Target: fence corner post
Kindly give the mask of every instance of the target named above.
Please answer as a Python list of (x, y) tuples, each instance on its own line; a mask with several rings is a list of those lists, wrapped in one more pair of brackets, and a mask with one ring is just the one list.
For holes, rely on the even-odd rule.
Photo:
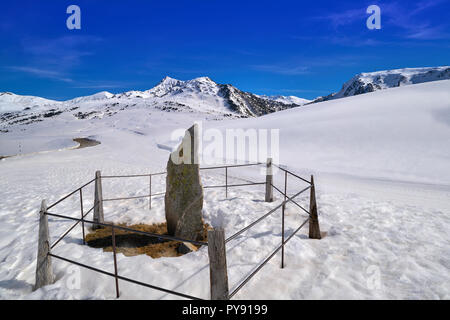
[(51, 249), (50, 246), (49, 234), (48, 221), (48, 217), (46, 213), (47, 209), (46, 201), (42, 200), (41, 206), (39, 214), (39, 228), (38, 245), (38, 249), (36, 271), (36, 281), (32, 291), (34, 291), (46, 285), (52, 284), (54, 280), (54, 277), (52, 268), (51, 257), (49, 254)]
[(223, 228), (216, 228), (208, 231), (208, 248), (210, 272), (210, 284), (211, 300), (229, 300), (229, 293), (226, 258), (225, 237)]
[(317, 206), (315, 192), (315, 188), (313, 175), (311, 175), (310, 201), (310, 205), (309, 230), (309, 238), (312, 239), (321, 239), (321, 236), (319, 224)]
[[(94, 212), (93, 221), (95, 222), (104, 223), (103, 202), (102, 190), (101, 173), (100, 171), (96, 171), (95, 176), (95, 191), (94, 208)], [(92, 229), (98, 229), (102, 227), (100, 225), (94, 224)]]
[(266, 167), (266, 183), (265, 198), (265, 202), (273, 202), (273, 189), (272, 185), (273, 181), (272, 160), (272, 158), (268, 158), (267, 160)]

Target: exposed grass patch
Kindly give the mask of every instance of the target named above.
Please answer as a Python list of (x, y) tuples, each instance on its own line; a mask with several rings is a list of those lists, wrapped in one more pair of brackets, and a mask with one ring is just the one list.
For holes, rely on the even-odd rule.
[[(126, 256), (133, 256), (145, 254), (153, 258), (166, 257), (177, 257), (183, 255), (183, 250), (179, 247), (183, 244), (178, 241), (172, 241), (160, 238), (145, 235), (119, 229), (115, 229), (116, 248), (116, 252), (122, 253)], [(86, 237), (86, 243), (90, 246), (96, 248), (102, 248), (107, 252), (112, 252), (112, 228), (107, 227), (91, 231)], [(163, 235), (168, 235), (166, 222), (155, 224), (138, 224), (134, 225), (118, 224), (118, 225), (136, 230)], [(202, 236), (196, 241), (207, 241), (207, 230), (210, 228), (208, 224), (204, 224)]]

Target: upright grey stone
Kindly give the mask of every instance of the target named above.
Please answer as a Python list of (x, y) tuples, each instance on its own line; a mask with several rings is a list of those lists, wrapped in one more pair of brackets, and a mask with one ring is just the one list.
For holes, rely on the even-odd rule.
[(165, 200), (165, 213), (167, 224), (168, 234), (191, 240), (196, 240), (200, 238), (203, 230), (202, 210), (203, 206), (203, 189), (200, 178), (197, 148), (198, 148), (197, 125), (193, 125), (186, 133), (181, 144), (170, 156), (167, 165), (166, 189)]
[(50, 242), (49, 238), (48, 217), (45, 213), (47, 209), (45, 200), (43, 200), (41, 204), (39, 223), (38, 250), (36, 270), (36, 278), (35, 285), (33, 290), (37, 290), (43, 286), (48, 285), (53, 283), (54, 279), (52, 268), (51, 258), (48, 254), (50, 253)]
[[(96, 222), (104, 223), (103, 203), (102, 190), (101, 173), (100, 171), (96, 171), (95, 178), (95, 189), (94, 206), (94, 210), (93, 221)], [(95, 224), (94, 223), (93, 228), (94, 229), (98, 229), (102, 227), (101, 225)]]

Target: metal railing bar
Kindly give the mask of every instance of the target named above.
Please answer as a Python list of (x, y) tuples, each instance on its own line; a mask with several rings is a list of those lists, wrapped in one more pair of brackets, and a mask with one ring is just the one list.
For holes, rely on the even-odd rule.
[(241, 234), (255, 225), (274, 212), (285, 204), (291, 201), (296, 197), (307, 190), (311, 188), (311, 186), (308, 186), (300, 191), (290, 198), (289, 198), (274, 208), (246, 227), (242, 229), (236, 233), (225, 240), (225, 244), (226, 243), (234, 239)]
[(234, 239), (244, 232), (252, 227), (261, 221), (265, 218), (270, 215), (282, 206), (282, 204), (280, 204), (280, 205), (274, 208), (267, 213), (262, 216), (255, 221), (249, 225), (245, 227), (239, 231), (225, 240), (225, 244), (226, 243)]
[(293, 233), (285, 240), (284, 244), (286, 244), (294, 235), (295, 237), (295, 235), (309, 220), (309, 216)]
[(80, 187), (79, 189), (81, 189), (85, 187), (90, 184), (96, 180), (96, 178), (95, 178), (91, 180)]
[(309, 215), (310, 215), (310, 212), (304, 208), (299, 204), (288, 196), (287, 196), (280, 190), (274, 185), (272, 183), (272, 187), (273, 187), (279, 192), (283, 195), (284, 195), (289, 199), (291, 199), (291, 203), (292, 202), (296, 205), (306, 213)]
[(275, 187), (275, 190), (279, 192), (281, 195), (285, 195), (280, 189), (275, 186), (276, 185), (271, 184), (274, 189)]
[(136, 199), (143, 198), (147, 198), (151, 196), (152, 195), (144, 195), (140, 196), (124, 197), (118, 198), (104, 199), (101, 201), (108, 201), (125, 200)]
[(214, 188), (237, 187), (244, 186), (257, 185), (261, 185), (266, 183), (264, 182), (254, 182), (250, 183), (244, 184), (225, 185), (207, 186), (203, 186), (204, 189), (209, 188)]
[(275, 256), (282, 247), (282, 245), (279, 245), (268, 258), (265, 259), (249, 276), (230, 294), (229, 295), (229, 299), (231, 299), (247, 282), (268, 262)]
[(47, 209), (50, 209), (66, 199), (71, 196), (78, 192), (82, 188), (77, 188), (77, 189), (70, 193), (48, 207)]
[(95, 206), (93, 207), (83, 215), (83, 219), (84, 220), (80, 219), (58, 238), (50, 247), (52, 249), (72, 230), (81, 222), (83, 222), (85, 221), (84, 218), (85, 217), (93, 210)]
[[(168, 173), (166, 172), (159, 172), (157, 173), (142, 174), (124, 175), (103, 175), (100, 177), (105, 178), (122, 178), (139, 177), (143, 177), (153, 175), (162, 175)], [(207, 167), (200, 167), (199, 170), (219, 169), (222, 168), (238, 167), (251, 166), (260, 165), (264, 163), (250, 163), (250, 164), (230, 165), (221, 166)]]
[(281, 249), (284, 245), (286, 245), (289, 240), (309, 221), (309, 217), (301, 224), (299, 228), (298, 228), (280, 245), (273, 251), (271, 255), (262, 262), (245, 280), (234, 290), (232, 292), (229, 296), (229, 300), (230, 299), (251, 279), (255, 274), (261, 270), (263, 266), (269, 262)]
[[(152, 285), (135, 280), (128, 278), (123, 276), (117, 275), (117, 278), (121, 280), (129, 282), (150, 288), (179, 296), (189, 299), (196, 300), (203, 300), (200, 298), (181, 293), (167, 289)], [(104, 274), (112, 277), (116, 277), (114, 274), (100, 269), (83, 264), (63, 257), (56, 255), (52, 253), (48, 253), (50, 256), (67, 262), (72, 263), (85, 268)]]
[(114, 269), (114, 274), (116, 290), (116, 296), (118, 299), (120, 295), (118, 281), (118, 270), (117, 265), (116, 250), (115, 233), (115, 229), (116, 228), (112, 227), (112, 245), (113, 251)]
[(78, 188), (69, 194), (64, 197), (60, 199), (56, 202), (49, 206), (47, 209), (49, 209), (53, 207), (61, 202), (71, 196), (77, 192), (79, 192), (79, 190), (85, 187), (94, 181), (95, 181), (95, 178), (93, 179), (87, 183), (86, 183), (82, 186)]
[(85, 243), (85, 231), (83, 219), (84, 219), (84, 210), (83, 201), (83, 197), (82, 190), (84, 189), (80, 189), (80, 211), (82, 222), (81, 220), (82, 226), (82, 238), (83, 246)]
[[(114, 228), (141, 234), (149, 236), (175, 241), (192, 243), (193, 244), (200, 246), (204, 245), (207, 246), (208, 244), (207, 242), (197, 241), (179, 238), (179, 237), (164, 235), (152, 233), (147, 232), (129, 228), (117, 225), (114, 225), (100, 222), (96, 222), (89, 220), (84, 220), (83, 218), (83, 222), (97, 225)], [(81, 219), (61, 215), (52, 213), (46, 211), (45, 214), (56, 217), (73, 220), (76, 221), (81, 221)]]
[[(155, 175), (162, 175), (168, 173), (166, 172), (159, 172), (157, 173), (142, 174), (128, 175), (104, 175), (100, 177), (103, 178), (119, 178), (140, 177), (145, 177)], [(61, 202), (74, 194), (80, 190), (96, 180), (96, 178), (94, 178), (72, 192), (51, 205), (46, 209), (50, 209)], [(198, 168), (201, 170), (215, 169), (235, 167), (253, 166), (257, 165), (261, 165), (263, 163), (253, 163), (249, 164), (234, 165), (222, 166), (208, 167)], [(109, 201), (112, 199), (105, 199), (102, 201)], [(116, 200), (121, 200), (126, 198), (119, 198)], [(149, 197), (152, 195), (147, 195), (149, 196), (141, 196), (144, 197)], [(233, 185), (236, 186), (242, 186), (240, 185)], [(219, 186), (222, 187), (226, 187), (224, 186)], [(260, 183), (256, 183), (254, 184), (258, 184)], [(208, 187), (206, 188), (210, 188), (212, 187)], [(133, 198), (128, 198), (131, 199)]]
[(207, 167), (201, 167), (198, 169), (202, 170), (217, 169), (226, 168), (237, 167), (254, 166), (264, 164), (262, 163), (250, 163), (248, 164), (230, 165), (219, 166)]
[(299, 179), (309, 184), (310, 184), (312, 183), (308, 180), (303, 178), (296, 174), (275, 164), (273, 164), (273, 165), (281, 170), (286, 172)]
[(304, 208), (299, 204), (293, 200), (292, 201), (292, 202), (306, 213), (309, 215), (310, 215), (310, 212)]
[(102, 175), (101, 178), (125, 178), (140, 177), (144, 177), (160, 175), (166, 174), (168, 172), (158, 172), (156, 173), (139, 174), (125, 175)]
[(147, 177), (151, 175), (156, 175), (154, 174), (134, 174), (132, 175), (102, 175), (101, 178), (124, 178), (141, 177)]
[(101, 200), (104, 201), (109, 201), (122, 200), (135, 199), (140, 198), (144, 198), (152, 196), (156, 196), (161, 195), (166, 193), (164, 192), (160, 192), (158, 193), (153, 194), (149, 195), (139, 196), (127, 197), (119, 198), (105, 199)]

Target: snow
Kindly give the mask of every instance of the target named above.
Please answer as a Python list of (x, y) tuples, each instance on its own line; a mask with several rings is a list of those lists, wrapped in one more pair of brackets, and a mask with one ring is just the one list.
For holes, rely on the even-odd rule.
[(361, 73), (355, 76), (344, 84), (339, 92), (335, 93), (323, 98), (327, 100), (332, 99), (336, 99), (359, 94), (369, 91), (369, 92), (414, 84), (450, 79), (450, 66), (443, 66), (439, 67), (406, 68), (401, 69), (387, 70), (372, 72)]
[(28, 107), (35, 109), (39, 109), (45, 106), (59, 104), (59, 101), (50, 100), (38, 97), (30, 96), (22, 96), (18, 95), (8, 92), (2, 92), (0, 95), (0, 113), (9, 112), (21, 111)]
[[(450, 299), (450, 202), (449, 168), (450, 148), (450, 80), (445, 80), (390, 89), (347, 98), (319, 103), (279, 112), (258, 118), (216, 121), (206, 113), (181, 111), (168, 113), (151, 108), (151, 104), (136, 105), (112, 116), (78, 120), (63, 114), (44, 123), (31, 123), (24, 132), (17, 128), (0, 136), (1, 150), (10, 138), (16, 141), (26, 138), (38, 145), (79, 137), (91, 137), (102, 142), (95, 147), (24, 155), (1, 160), (0, 209), (0, 299), (115, 299), (114, 279), (55, 259), (53, 265), (57, 279), (55, 283), (33, 292), (37, 252), (38, 212), (42, 198), (50, 204), (93, 178), (96, 169), (105, 175), (164, 171), (170, 150), (160, 145), (170, 146), (171, 134), (175, 129), (187, 128), (196, 120), (203, 120), (204, 128), (229, 129), (280, 128), (280, 162), (305, 177), (314, 173), (321, 230), (328, 233), (322, 240), (308, 240), (306, 227), (286, 245), (285, 269), (280, 269), (280, 254), (276, 255), (233, 299)], [(166, 288), (209, 299), (209, 277), (207, 247), (177, 258), (126, 257), (118, 254), (119, 274)], [(275, 203), (264, 203), (264, 186), (230, 188), (227, 200), (223, 189), (205, 189), (204, 216), (206, 223), (223, 226), (228, 237), (283, 201), (275, 190)], [(280, 210), (227, 245), (227, 256), (229, 281), (231, 291), (280, 243)], [(150, 212), (145, 199), (105, 203), (105, 220), (114, 222), (149, 223), (164, 221), (164, 199), (154, 196)], [(81, 245), (81, 228), (76, 227), (52, 252), (107, 271), (113, 271), (113, 254)], [(105, 198), (148, 193), (147, 178), (104, 179), (103, 190)], [(173, 295), (119, 281), (121, 299), (177, 299)], [(249, 180), (264, 181), (265, 177), (255, 168), (229, 168), (229, 183)], [(306, 217), (296, 206), (288, 205), (286, 211), (286, 234), (290, 234)], [(72, 197), (53, 208), (52, 212), (79, 217), (79, 198)], [(203, 185), (223, 184), (223, 170), (202, 171)], [(52, 242), (72, 224), (67, 221), (49, 218)], [(94, 191), (92, 184), (83, 191), (84, 209), (92, 208)], [(289, 178), (288, 191), (291, 196), (305, 185)], [(154, 192), (164, 191), (164, 177), (154, 180)], [(277, 170), (274, 183), (279, 187), (283, 185), (284, 176)], [(307, 193), (299, 198), (299, 203), (308, 208), (308, 197)]]
[(307, 103), (311, 102), (311, 100), (309, 100), (301, 98), (294, 96), (287, 96), (273, 95), (275, 96), (260, 95), (259, 97), (264, 99), (276, 101), (287, 104), (292, 104), (303, 105)]
[(74, 103), (72, 104), (83, 102), (94, 101), (99, 100), (108, 99), (114, 96), (112, 93), (105, 91), (103, 91), (89, 96), (81, 97), (73, 99), (67, 101), (67, 103)]
[(450, 80), (445, 80), (397, 88), (314, 104), (275, 113), (258, 118), (242, 119), (211, 124), (211, 127), (217, 127), (223, 130), (231, 128), (280, 129), (280, 140), (282, 144), (279, 162), (292, 167), (300, 166), (311, 171), (319, 170), (323, 172), (329, 172), (383, 179), (440, 184), (448, 184), (450, 177), (448, 162), (450, 155), (450, 124), (449, 120), (450, 108)]
[(414, 84), (432, 81), (448, 79), (450, 76), (450, 71), (449, 73), (450, 66), (442, 66), (440, 67), (410, 68), (397, 69), (367, 73), (360, 73), (359, 78), (366, 83), (376, 83), (382, 85), (382, 88), (388, 88), (406, 84)]

